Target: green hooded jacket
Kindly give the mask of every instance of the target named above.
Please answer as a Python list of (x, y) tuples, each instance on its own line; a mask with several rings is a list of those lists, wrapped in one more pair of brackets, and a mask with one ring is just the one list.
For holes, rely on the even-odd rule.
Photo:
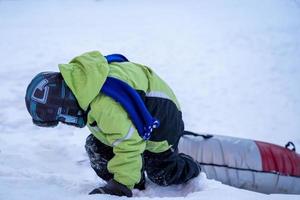
[(127, 83), (137, 91), (141, 91), (151, 97), (157, 96), (171, 101), (180, 112), (180, 108), (175, 96), (172, 91), (165, 82), (161, 79), (148, 67), (138, 64), (130, 62), (125, 62), (119, 63), (115, 62), (108, 64), (106, 59), (99, 51), (92, 51), (76, 57), (68, 64), (60, 64), (59, 69), (66, 83), (74, 94), (81, 108), (85, 110), (89, 109), (87, 120), (87, 125), (93, 135), (103, 143), (109, 146), (113, 147), (114, 157), (108, 163), (108, 171), (113, 174), (116, 181), (125, 185), (131, 189), (140, 181), (141, 177), (142, 159), (141, 154), (146, 150), (156, 153), (163, 152), (170, 148), (172, 144), (162, 138), (154, 141), (149, 140), (145, 141), (140, 137), (136, 129), (130, 119), (127, 113), (119, 103), (104, 94), (100, 93), (101, 88), (108, 76), (117, 78)]

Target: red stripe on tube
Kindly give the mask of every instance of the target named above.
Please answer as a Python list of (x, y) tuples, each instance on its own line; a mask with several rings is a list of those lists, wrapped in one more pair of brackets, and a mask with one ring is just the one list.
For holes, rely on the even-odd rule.
[(278, 145), (267, 143), (265, 142), (255, 141), (259, 149), (261, 155), (263, 172), (264, 171), (269, 172), (278, 172), (283, 175), (298, 176), (300, 176), (300, 155), (295, 152), (285, 148)]

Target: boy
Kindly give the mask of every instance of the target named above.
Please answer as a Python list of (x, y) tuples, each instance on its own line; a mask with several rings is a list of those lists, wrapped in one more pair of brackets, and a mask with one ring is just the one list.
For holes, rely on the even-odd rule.
[(94, 51), (86, 53), (75, 58), (68, 64), (59, 65), (60, 72), (44, 72), (37, 75), (28, 86), (25, 99), (27, 108), (35, 125), (46, 127), (54, 127), (60, 122), (79, 127), (87, 125), (92, 134), (87, 137), (85, 147), (92, 166), (98, 176), (107, 181), (105, 186), (94, 189), (90, 194), (107, 194), (131, 197), (133, 187), (141, 190), (145, 188), (145, 171), (150, 180), (156, 184), (164, 186), (184, 183), (198, 175), (200, 171), (199, 164), (189, 156), (179, 153), (177, 148), (179, 140), (185, 130), (179, 105), (175, 96), (166, 83), (161, 79), (148, 67), (128, 61), (124, 56), (117, 54), (103, 57), (100, 52)]

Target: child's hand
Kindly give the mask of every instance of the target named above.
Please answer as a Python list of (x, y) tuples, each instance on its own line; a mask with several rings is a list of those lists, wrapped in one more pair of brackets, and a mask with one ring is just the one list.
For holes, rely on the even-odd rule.
[(106, 185), (102, 187), (96, 188), (89, 193), (89, 195), (96, 194), (107, 194), (119, 196), (123, 196), (132, 197), (132, 191), (129, 189), (124, 185), (120, 183), (119, 183), (112, 179)]

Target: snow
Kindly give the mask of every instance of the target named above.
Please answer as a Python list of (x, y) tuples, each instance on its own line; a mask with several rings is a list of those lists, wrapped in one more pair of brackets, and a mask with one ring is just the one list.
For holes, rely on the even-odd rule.
[[(33, 126), (24, 104), (24, 96), (27, 85), (34, 75), (41, 71), (57, 71), (57, 64), (67, 62), (75, 56), (90, 50), (100, 50), (103, 54), (121, 53), (127, 56), (130, 60), (150, 66), (172, 86), (181, 103), (187, 130), (198, 131), (261, 140), (283, 145), (288, 141), (293, 141), (300, 149), (300, 67), (300, 2), (296, 0), (255, 0), (251, 1), (221, 0), (202, 1), (194, 0), (93, 0), (47, 0), (43, 1), (17, 0), (0, 0), (0, 105), (2, 105), (0, 115), (0, 199), (12, 200), (17, 199), (43, 199), (47, 200), (58, 199), (128, 199), (104, 195), (89, 196), (86, 194), (95, 187), (105, 184), (93, 172), (89, 165), (84, 149), (85, 138), (89, 133), (87, 129), (78, 129), (62, 125), (54, 129), (46, 129)], [(208, 179), (202, 173), (199, 177), (184, 185), (165, 187), (159, 187), (148, 181), (146, 191), (134, 191), (134, 199), (186, 199), (191, 200), (206, 199), (299, 199), (299, 195), (266, 195), (230, 187)]]

